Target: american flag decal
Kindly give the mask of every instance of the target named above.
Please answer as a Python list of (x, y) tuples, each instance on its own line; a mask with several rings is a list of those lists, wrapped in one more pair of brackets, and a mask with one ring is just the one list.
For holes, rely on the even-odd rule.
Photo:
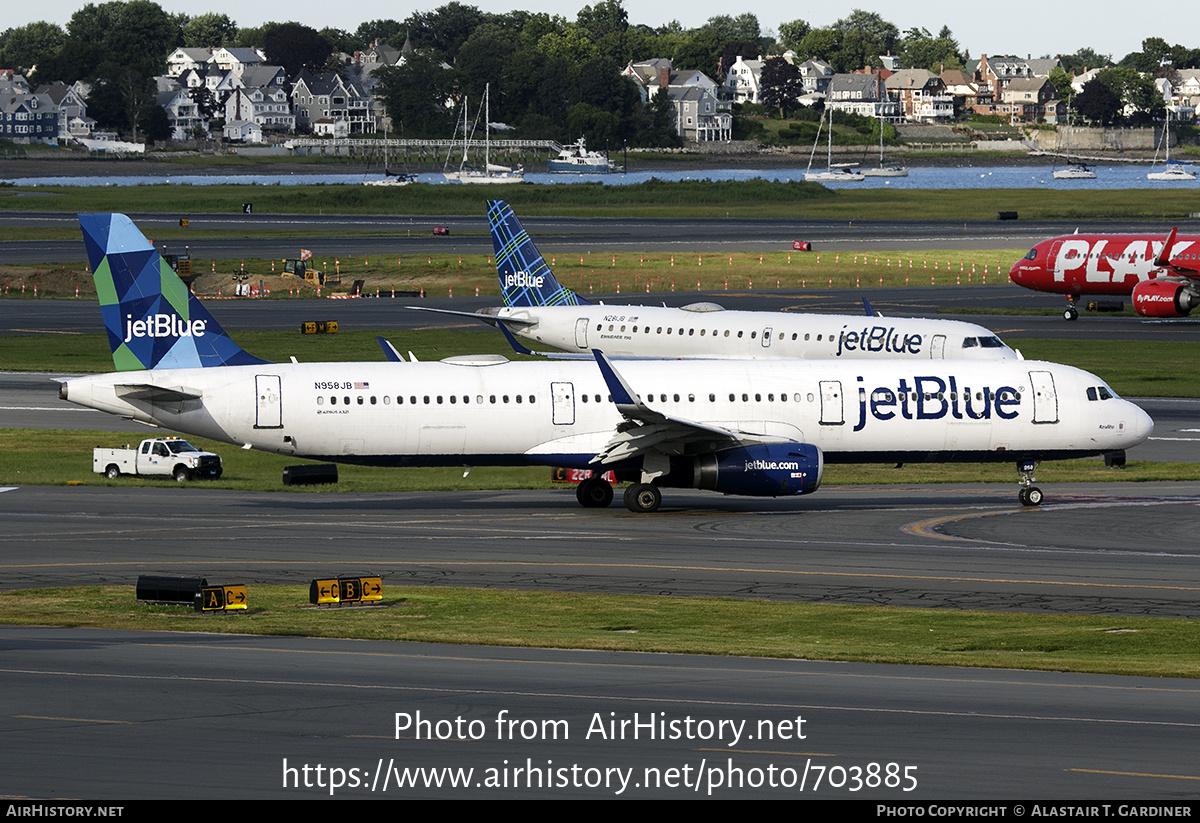
[(354, 382), (353, 385), (354, 389), (359, 390), (364, 390), (369, 389), (369, 382)]

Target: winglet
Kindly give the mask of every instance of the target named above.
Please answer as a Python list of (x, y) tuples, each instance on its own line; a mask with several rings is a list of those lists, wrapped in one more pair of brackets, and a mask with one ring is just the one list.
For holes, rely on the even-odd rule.
[(615, 369), (606, 355), (600, 349), (593, 349), (592, 353), (596, 360), (614, 403), (622, 413), (627, 415), (631, 412), (646, 413), (654, 413), (640, 401), (632, 389)]
[(505, 306), (519, 306), (587, 305), (587, 301), (559, 283), (515, 214), (506, 201), (488, 201), (488, 216), (492, 236), (498, 274)]
[(1175, 242), (1177, 231), (1177, 227), (1173, 227), (1165, 243), (1154, 261), (1154, 265), (1161, 268), (1170, 266), (1170, 251)]
[(381, 336), (377, 336), (377, 341), (384, 353), (387, 360), (391, 362), (405, 362), (403, 357), (390, 341)]
[(95, 283), (116, 371), (262, 364), (266, 362), (243, 351), (225, 332), (127, 216), (120, 214), (79, 214), (78, 218)]

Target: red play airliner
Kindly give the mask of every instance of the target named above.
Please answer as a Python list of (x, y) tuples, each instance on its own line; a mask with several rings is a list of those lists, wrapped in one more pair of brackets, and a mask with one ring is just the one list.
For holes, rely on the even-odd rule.
[(1031, 290), (1065, 294), (1069, 301), (1063, 318), (1074, 321), (1078, 316), (1077, 301), (1084, 295), (1131, 295), (1135, 310), (1141, 315), (1155, 317), (1181, 317), (1200, 305), (1200, 235), (1178, 236), (1174, 227), (1165, 241), (1153, 235), (1114, 234), (1096, 235), (1067, 235), (1040, 242), (1010, 269), (1010, 280)]

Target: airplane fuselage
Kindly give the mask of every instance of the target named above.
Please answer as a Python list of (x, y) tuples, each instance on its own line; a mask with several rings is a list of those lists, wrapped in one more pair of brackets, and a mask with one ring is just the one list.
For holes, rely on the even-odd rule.
[[(64, 384), (61, 396), (75, 403), (185, 433), (301, 458), (393, 466), (538, 464), (589, 467), (623, 420), (595, 363), (568, 361), (523, 363), (483, 356), (432, 363), (351, 363), (277, 364), (114, 373), (73, 379)], [(1100, 379), (1072, 367), (1034, 361), (840, 362), (753, 361), (623, 362), (621, 373), (647, 406), (675, 418), (818, 446), (831, 462), (1055, 459), (1126, 449), (1145, 439), (1153, 423), (1139, 407), (1113, 396)]]
[(509, 326), (514, 334), (570, 352), (585, 352), (597, 347), (610, 356), (623, 358), (656, 357), (692, 359), (892, 359), (915, 360), (946, 359), (1017, 359), (1017, 355), (992, 332), (976, 324), (947, 320), (724, 310), (703, 302), (694, 308), (610, 305), (508, 307), (488, 310), (486, 314), (520, 321)]

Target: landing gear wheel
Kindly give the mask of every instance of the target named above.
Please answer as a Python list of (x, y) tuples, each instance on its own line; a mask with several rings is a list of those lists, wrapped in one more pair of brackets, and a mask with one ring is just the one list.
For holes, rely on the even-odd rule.
[(119, 467), (115, 465), (111, 465), (106, 468), (105, 475), (106, 479), (114, 480), (118, 479), (121, 475)]
[(1043, 493), (1038, 487), (1029, 487), (1023, 488), (1019, 491), (1019, 499), (1022, 505), (1031, 507), (1040, 505), (1043, 500)]
[(1070, 307), (1063, 312), (1063, 316), (1065, 320), (1070, 321), (1075, 321), (1078, 317), (1078, 311), (1074, 307)]
[(175, 469), (173, 475), (176, 482), (181, 483), (185, 483), (191, 481), (191, 471), (185, 467), (181, 466)]
[(624, 504), (629, 511), (636, 513), (651, 513), (657, 511), (661, 505), (662, 497), (660, 490), (655, 485), (644, 483), (638, 483), (627, 488), (624, 494)]
[(578, 503), (586, 508), (604, 508), (610, 505), (614, 496), (613, 487), (606, 481), (597, 477), (591, 477), (579, 482), (576, 491)]

